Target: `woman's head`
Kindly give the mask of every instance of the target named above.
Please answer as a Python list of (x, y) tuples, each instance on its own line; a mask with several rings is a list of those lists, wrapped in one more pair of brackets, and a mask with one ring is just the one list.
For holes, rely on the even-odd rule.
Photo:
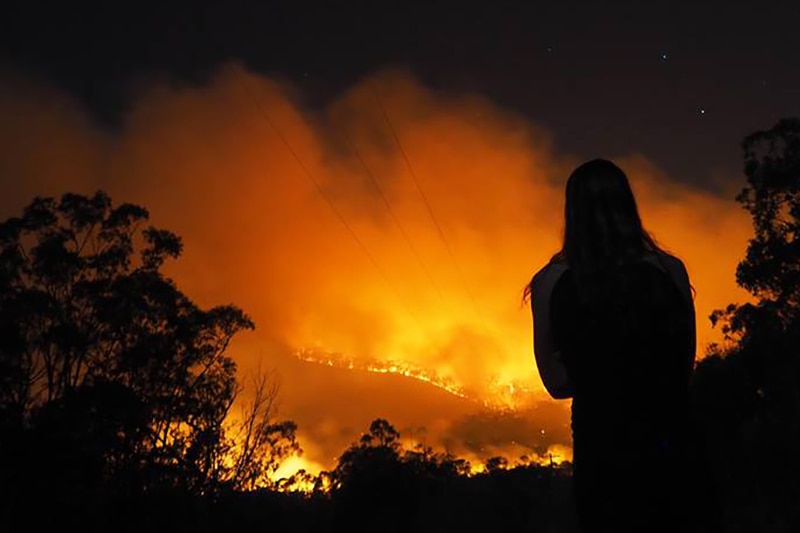
[(562, 248), (558, 255), (573, 267), (582, 270), (594, 270), (624, 262), (629, 259), (638, 258), (647, 252), (658, 249), (652, 238), (643, 227), (632, 190), (624, 172), (612, 162), (604, 159), (595, 159), (578, 166), (569, 177), (566, 188), (564, 241)]
[[(596, 292), (597, 287), (605, 285), (610, 288), (614, 279), (619, 280), (619, 275), (613, 267), (636, 261), (649, 252), (661, 251), (660, 247), (643, 227), (632, 190), (624, 172), (612, 162), (604, 159), (595, 159), (582, 164), (574, 170), (568, 179), (566, 189), (564, 238), (561, 250), (553, 256), (553, 261), (566, 262), (573, 272), (577, 282), (590, 293)], [(523, 302), (531, 296), (532, 281), (525, 287)]]

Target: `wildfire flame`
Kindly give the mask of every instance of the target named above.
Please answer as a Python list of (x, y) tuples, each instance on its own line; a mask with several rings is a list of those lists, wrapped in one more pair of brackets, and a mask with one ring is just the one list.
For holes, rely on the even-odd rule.
[(439, 388), (457, 397), (474, 401), (489, 409), (513, 409), (529, 400), (540, 392), (535, 387), (520, 380), (502, 381), (497, 375), (488, 381), (488, 394), (470, 390), (457, 383), (455, 379), (440, 376), (437, 372), (403, 361), (357, 358), (340, 353), (311, 348), (301, 348), (294, 351), (293, 355), (302, 361), (339, 368), (383, 374), (394, 374), (417, 380)]

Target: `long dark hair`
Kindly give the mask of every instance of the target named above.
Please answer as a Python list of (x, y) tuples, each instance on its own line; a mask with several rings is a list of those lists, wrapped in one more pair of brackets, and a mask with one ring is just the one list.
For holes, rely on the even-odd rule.
[(604, 270), (640, 258), (647, 253), (661, 250), (653, 238), (643, 227), (634, 196), (627, 177), (617, 165), (605, 159), (594, 159), (579, 166), (570, 174), (566, 187), (564, 243), (554, 259), (563, 260), (579, 274), (591, 271)]
[[(571, 174), (566, 184), (565, 222), (562, 248), (552, 257), (551, 262), (562, 262), (568, 265), (579, 285), (589, 286), (609, 282), (608, 276), (613, 277), (617, 267), (637, 261), (647, 254), (662, 251), (653, 238), (643, 227), (634, 196), (627, 177), (617, 165), (605, 159), (594, 159), (580, 165)], [(525, 297), (530, 296), (530, 285), (525, 290)]]

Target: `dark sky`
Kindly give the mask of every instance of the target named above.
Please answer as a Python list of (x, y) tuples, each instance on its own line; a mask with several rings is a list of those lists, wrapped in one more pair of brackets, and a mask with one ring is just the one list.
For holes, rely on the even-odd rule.
[(190, 2), (85, 2), (18, 0), (0, 12), (0, 60), (5, 68), (42, 78), (80, 97), (110, 128), (118, 124), (134, 83), (155, 76), (199, 84), (221, 62), (235, 58), (262, 73), (294, 80), (309, 106), (322, 105), (360, 77), (382, 67), (407, 67), (436, 90), (480, 93), (552, 132), (559, 151), (586, 157), (641, 153), (657, 163), (675, 179), (711, 186), (740, 181), (739, 144), (744, 134), (771, 126), (781, 117), (800, 114), (800, 2), (643, 2), (556, 1), (544, 2), (475, 2), (479, 7), (466, 8), (467, 2), (254, 2), (197, 0)]

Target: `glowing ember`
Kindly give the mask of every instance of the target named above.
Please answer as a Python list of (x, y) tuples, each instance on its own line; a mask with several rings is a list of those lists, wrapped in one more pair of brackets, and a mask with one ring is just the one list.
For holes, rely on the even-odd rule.
[(527, 403), (533, 398), (540, 398), (540, 391), (532, 386), (527, 385), (520, 380), (512, 381), (502, 381), (496, 377), (487, 381), (488, 394), (479, 395), (460, 385), (453, 378), (443, 378), (435, 372), (404, 361), (384, 361), (373, 359), (357, 358), (340, 353), (323, 351), (311, 348), (301, 348), (294, 352), (295, 357), (303, 361), (339, 368), (383, 374), (395, 374), (430, 384), (458, 397), (475, 401), (490, 409), (512, 409)]
[(387, 373), (396, 374), (431, 384), (461, 398), (468, 398), (463, 388), (459, 387), (450, 379), (441, 378), (434, 372), (427, 371), (408, 363), (400, 361), (390, 361), (386, 362), (349, 357), (343, 354), (331, 352), (321, 352), (317, 350), (306, 348), (295, 350), (294, 355), (303, 361), (335, 367), (385, 374)]

